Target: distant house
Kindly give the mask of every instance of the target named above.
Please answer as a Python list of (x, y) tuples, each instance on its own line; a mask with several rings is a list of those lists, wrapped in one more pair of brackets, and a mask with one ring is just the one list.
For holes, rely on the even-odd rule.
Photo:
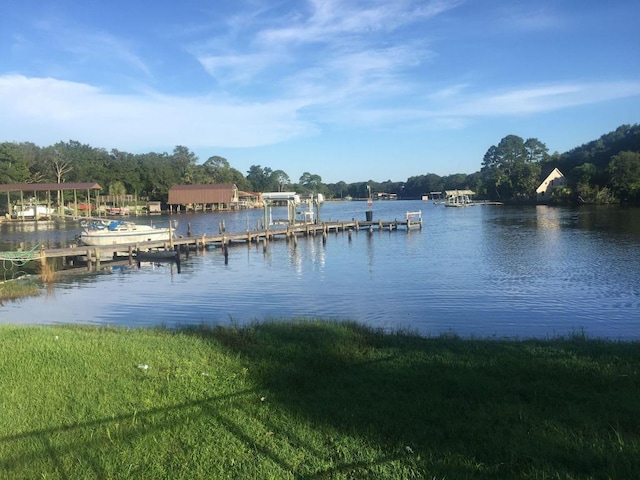
[(567, 185), (566, 178), (558, 168), (554, 168), (551, 172), (540, 185), (536, 190), (537, 196), (537, 200), (540, 202), (545, 202), (549, 200), (553, 191), (559, 187)]

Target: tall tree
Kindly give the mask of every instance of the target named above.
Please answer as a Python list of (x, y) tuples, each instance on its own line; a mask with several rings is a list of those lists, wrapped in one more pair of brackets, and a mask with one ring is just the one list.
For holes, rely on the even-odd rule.
[(291, 181), (288, 175), (282, 170), (276, 170), (271, 173), (272, 180), (277, 184), (277, 191), (280, 192), (284, 191), (287, 186), (291, 184)]
[(188, 184), (192, 184), (194, 179), (194, 170), (198, 160), (197, 156), (186, 147), (184, 146), (176, 146), (173, 151), (171, 158), (172, 165), (176, 168), (179, 177), (182, 183)]
[(548, 149), (545, 144), (540, 141), (536, 138), (529, 138), (524, 142), (524, 146), (527, 153), (527, 163), (541, 163), (546, 162), (549, 158)]
[[(56, 183), (60, 184), (64, 182), (65, 178), (63, 177), (74, 169), (72, 167), (69, 163), (64, 157), (61, 152), (55, 151), (55, 155), (52, 159), (52, 163), (54, 172), (56, 179)], [(63, 204), (62, 190), (57, 190), (57, 202), (59, 206)]]
[(517, 135), (508, 135), (501, 140), (497, 146), (492, 146), (487, 150), (482, 163), (483, 182), (487, 187), (489, 193), (494, 192), (497, 197), (505, 199), (522, 198), (529, 198), (534, 195), (539, 180), (541, 167), (540, 162), (547, 158), (547, 147), (537, 139), (532, 138), (525, 141)]
[(124, 201), (124, 197), (126, 194), (126, 189), (124, 183), (119, 180), (112, 182), (109, 186), (108, 192), (110, 197), (115, 200), (118, 206), (123, 206)]
[(264, 168), (259, 165), (252, 165), (248, 171), (246, 178), (251, 184), (254, 191), (259, 192), (266, 192), (275, 190), (277, 186), (272, 184), (273, 179), (271, 178), (272, 172), (271, 168), (267, 167)]
[(640, 152), (636, 152), (624, 151), (614, 156), (610, 161), (608, 169), (611, 179), (611, 185), (614, 191), (620, 200), (626, 203), (636, 203), (640, 202)]
[(319, 191), (322, 184), (322, 180), (321, 176), (307, 172), (304, 172), (299, 180), (301, 186), (307, 190), (311, 192), (317, 193)]
[(8, 184), (15, 183), (22, 183), (27, 182), (30, 176), (30, 173), (22, 153), (16, 144), (5, 142), (0, 144), (0, 183), (4, 183)]

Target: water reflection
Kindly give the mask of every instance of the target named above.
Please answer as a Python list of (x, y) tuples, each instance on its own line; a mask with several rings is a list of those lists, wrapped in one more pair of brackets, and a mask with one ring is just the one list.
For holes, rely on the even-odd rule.
[[(547, 207), (475, 207), (464, 209), (447, 209), (400, 201), (374, 204), (375, 219), (403, 218), (404, 212), (423, 208), (424, 228), (418, 231), (329, 233), (325, 243), (321, 235), (269, 242), (265, 252), (263, 244), (242, 244), (231, 247), (226, 260), (220, 248), (192, 255), (183, 261), (180, 276), (168, 264), (146, 265), (141, 268), (119, 267), (98, 274), (61, 278), (50, 296), (27, 300), (0, 310), (0, 321), (7, 323), (72, 322), (145, 326), (154, 324), (177, 325), (188, 323), (239, 323), (273, 317), (315, 316), (352, 320), (377, 327), (391, 329), (406, 328), (429, 336), (450, 331), (466, 336), (550, 336), (582, 330), (593, 336), (639, 338), (640, 282), (636, 281), (640, 265), (640, 234), (634, 229), (602, 220), (602, 209), (567, 209)], [(185, 235), (189, 224), (194, 234), (214, 231), (223, 218), (228, 231), (242, 231), (256, 222), (262, 212), (253, 211), (228, 214), (194, 214), (179, 216), (181, 232)], [(353, 202), (325, 205), (322, 218), (346, 219), (365, 215), (366, 203)], [(638, 217), (634, 213), (627, 217), (615, 215), (621, 223)]]

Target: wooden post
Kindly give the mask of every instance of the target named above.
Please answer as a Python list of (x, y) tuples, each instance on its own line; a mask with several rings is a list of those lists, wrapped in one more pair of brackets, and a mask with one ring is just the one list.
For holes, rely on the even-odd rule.
[(228, 245), (225, 241), (225, 243), (223, 243), (223, 252), (225, 261), (225, 265), (229, 264), (228, 263)]
[(41, 245), (40, 250), (41, 275), (41, 277), (43, 281), (48, 282), (52, 280), (50, 277), (47, 267), (46, 257), (45, 250), (43, 245)]
[(87, 267), (88, 271), (91, 271), (92, 269), (92, 260), (91, 251), (89, 248), (86, 253), (87, 261)]
[(100, 263), (101, 259), (100, 256), (100, 252), (96, 247), (95, 252), (95, 266), (96, 270), (99, 270), (100, 268)]
[(130, 266), (133, 265), (133, 246), (130, 245), (128, 248), (128, 258), (129, 262), (128, 262)]

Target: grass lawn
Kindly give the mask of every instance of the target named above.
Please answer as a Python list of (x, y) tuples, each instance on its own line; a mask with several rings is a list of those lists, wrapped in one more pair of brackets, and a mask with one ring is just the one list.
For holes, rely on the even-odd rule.
[(640, 344), (590, 340), (580, 336), (549, 340), (472, 340), (453, 337), (425, 338), (403, 333), (386, 334), (349, 323), (303, 320), (260, 323), (246, 327), (196, 328), (179, 330), (76, 327), (34, 327), (0, 326), (0, 479), (148, 478), (153, 479), (413, 479), (627, 479), (640, 478)]

